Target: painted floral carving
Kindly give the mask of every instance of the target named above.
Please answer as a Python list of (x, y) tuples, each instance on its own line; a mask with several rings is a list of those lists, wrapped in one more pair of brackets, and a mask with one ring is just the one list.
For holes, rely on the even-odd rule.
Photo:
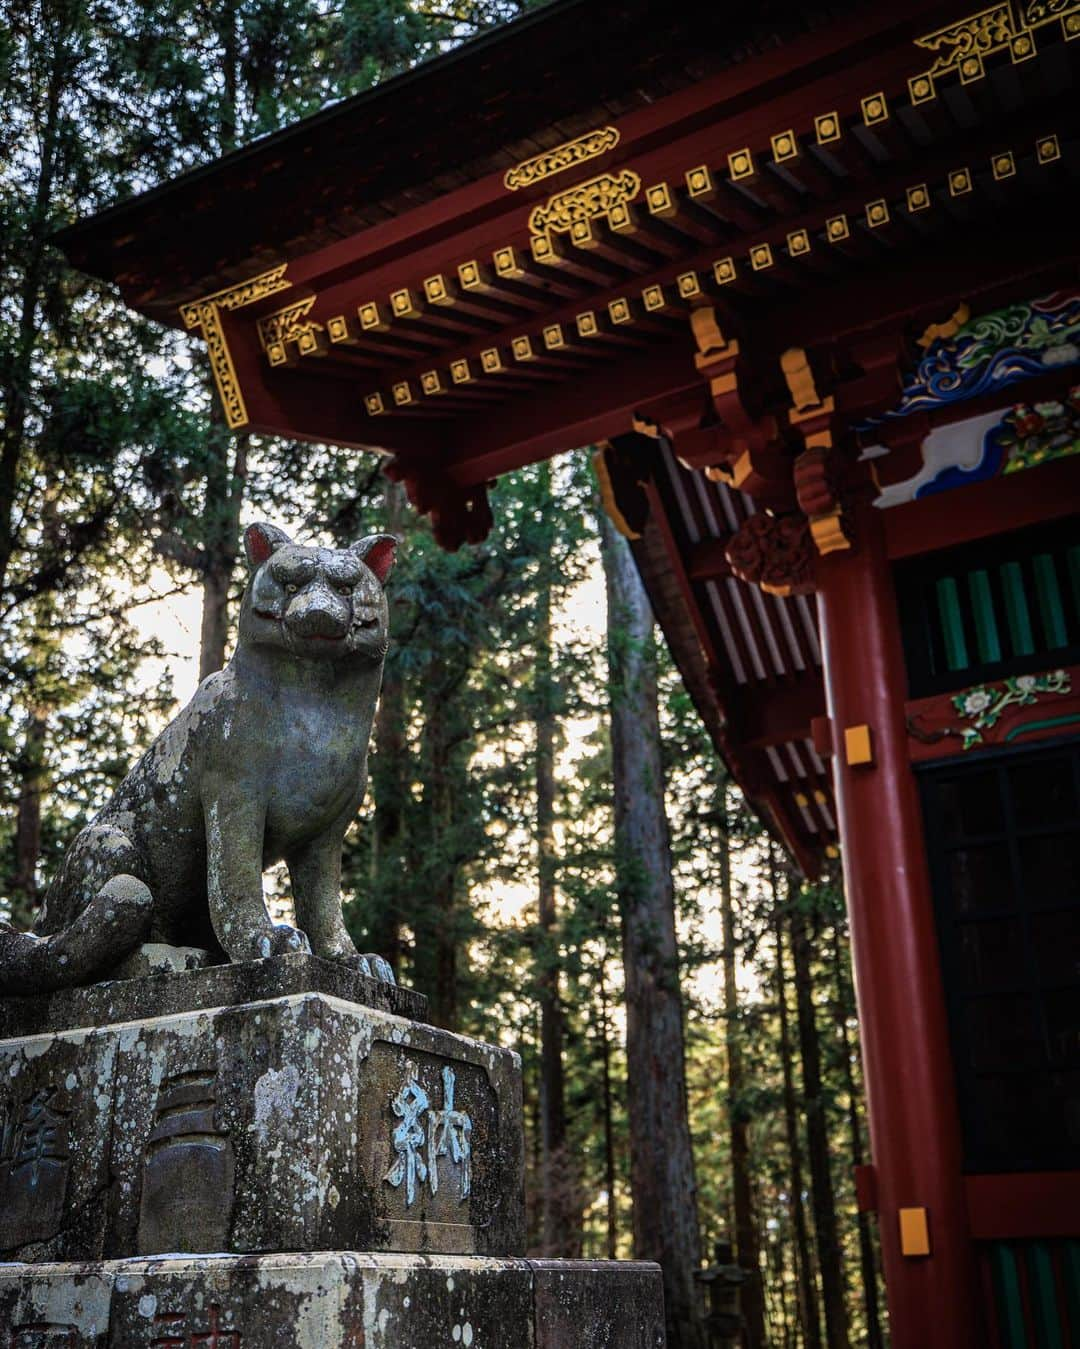
[(1046, 401), (1032, 405), (1016, 404), (989, 435), (1005, 456), (1003, 472), (1009, 474), (1052, 460), (1080, 453), (1080, 383), (1072, 387), (1064, 401)]
[(758, 512), (746, 519), (727, 544), (725, 555), (734, 575), (746, 582), (757, 585), (765, 592), (783, 596), (810, 592), (813, 588), (813, 553), (808, 522), (801, 516), (775, 517)]
[(1071, 288), (1028, 303), (1015, 304), (968, 320), (950, 337), (934, 341), (904, 385), (898, 406), (881, 417), (870, 418), (856, 429), (865, 432), (886, 421), (963, 400), (986, 395), (1020, 380), (1057, 368), (1080, 363), (1080, 290)]
[(953, 696), (952, 703), (957, 712), (972, 724), (961, 728), (962, 749), (968, 750), (984, 742), (982, 732), (993, 728), (1008, 707), (1036, 704), (1041, 694), (1067, 694), (1071, 692), (1071, 679), (1068, 672), (1061, 669), (1042, 674), (1030, 674), (1008, 677), (999, 684), (980, 685), (963, 691)]

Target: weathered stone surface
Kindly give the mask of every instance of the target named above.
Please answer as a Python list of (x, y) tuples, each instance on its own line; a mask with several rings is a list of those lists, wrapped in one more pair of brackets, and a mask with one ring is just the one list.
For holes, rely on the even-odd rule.
[(85, 1027), (95, 1027), (177, 1013), (224, 1007), (306, 992), (322, 993), (422, 1022), (427, 1016), (427, 998), (413, 990), (372, 978), (342, 964), (305, 954), (295, 954), (254, 961), (151, 975), (62, 990), (43, 996), (0, 999), (0, 1039)]
[(115, 1277), (112, 1271), (98, 1265), (59, 1264), (42, 1266), (0, 1265), (0, 1345), (14, 1349), (106, 1349)]
[(587, 1262), (533, 1261), (536, 1349), (578, 1349), (582, 1345), (629, 1346), (633, 1349), (665, 1349), (665, 1331), (662, 1279), (658, 1265), (641, 1262)]
[(20, 1349), (172, 1349), (195, 1344), (234, 1349), (430, 1349), (664, 1349), (660, 1272), (653, 1266), (544, 1262), (510, 1259), (343, 1253), (118, 1261), (95, 1265), (0, 1266), (0, 1322)]
[(0, 1195), (0, 1257), (24, 1260), (89, 1259), (184, 1251), (250, 1252), (351, 1249), (519, 1254), (524, 1245), (520, 1060), (515, 1054), (322, 994), (301, 995), (0, 1042)]

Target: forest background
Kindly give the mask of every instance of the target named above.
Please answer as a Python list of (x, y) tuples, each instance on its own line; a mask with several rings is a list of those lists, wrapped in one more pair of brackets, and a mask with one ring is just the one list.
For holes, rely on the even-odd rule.
[[(524, 1062), (531, 1251), (555, 1256), (664, 1256), (671, 1349), (706, 1349), (702, 1316), (669, 1305), (722, 1240), (752, 1274), (742, 1288), (747, 1344), (832, 1349), (884, 1343), (872, 1230), (856, 1213), (852, 1170), (866, 1155), (845, 912), (837, 878), (802, 884), (730, 782), (653, 627), (626, 545), (600, 511), (587, 450), (504, 478), (492, 494), (496, 528), (484, 544), (444, 554), (371, 455), (228, 433), (214, 407), (202, 354), (123, 308), (114, 292), (70, 270), (49, 237), (64, 224), (391, 76), (531, 7), (523, 0), (0, 0), (0, 850), (0, 916), (28, 926), (65, 848), (176, 708), (187, 660), (205, 675), (227, 658), (245, 574), (240, 533), (256, 518), (343, 543), (377, 527), (400, 534), (404, 547), (390, 586), (393, 642), (374, 739), (370, 796), (346, 845), (347, 920), (361, 945), (390, 957), (402, 980), (429, 994), (433, 1020), (521, 1050)], [(627, 854), (628, 813), (654, 811), (654, 845)], [(620, 741), (620, 718), (634, 746), (651, 738), (664, 770), (657, 776)], [(673, 1117), (650, 1116), (649, 1078), (667, 1085)], [(283, 877), (267, 884), (286, 903)]]

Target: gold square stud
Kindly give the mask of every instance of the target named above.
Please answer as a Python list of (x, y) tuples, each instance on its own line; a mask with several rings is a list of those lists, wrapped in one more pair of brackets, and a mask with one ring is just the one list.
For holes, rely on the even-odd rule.
[(849, 766), (871, 766), (874, 761), (872, 733), (869, 724), (860, 724), (844, 728), (845, 759)]
[(326, 354), (328, 347), (327, 341), (319, 325), (311, 325), (300, 330), (297, 336), (297, 348), (300, 355), (305, 356), (321, 356)]
[(632, 207), (628, 204), (623, 202), (616, 202), (608, 209), (607, 218), (609, 227), (613, 232), (623, 234), (635, 233), (637, 226)]
[(535, 358), (531, 340), (528, 335), (522, 335), (513, 338), (511, 344), (512, 354), (517, 361), (528, 361)]
[(667, 303), (663, 288), (660, 284), (653, 284), (643, 289), (642, 298), (646, 311), (655, 312), (664, 309)]
[(787, 235), (787, 244), (789, 255), (794, 256), (800, 256), (810, 252), (810, 238), (807, 230), (801, 229), (792, 232)]
[(633, 314), (629, 300), (624, 297), (619, 297), (609, 302), (608, 309), (611, 320), (616, 324), (625, 324), (633, 321)]
[(534, 260), (545, 265), (557, 265), (561, 260), (562, 255), (561, 251), (550, 234), (545, 234), (532, 237), (531, 249)]
[(414, 301), (411, 292), (407, 287), (391, 293), (391, 308), (395, 317), (402, 318), (414, 318), (419, 316), (420, 312)]
[(710, 169), (706, 166), (698, 166), (687, 171), (685, 176), (689, 195), (693, 198), (705, 198), (711, 196), (715, 193), (715, 186)]
[(981, 53), (975, 52), (961, 59), (959, 66), (960, 80), (962, 84), (971, 83), (983, 77), (985, 72)]
[(279, 340), (268, 343), (266, 347), (266, 353), (269, 364), (273, 367), (278, 367), (290, 364), (289, 353), (285, 343)]
[(372, 416), (382, 415), (385, 411), (383, 399), (381, 394), (376, 391), (365, 396), (364, 401), (365, 408), (368, 414)]
[(754, 271), (763, 270), (773, 265), (773, 257), (771, 247), (767, 242), (750, 247), (750, 260)]
[(1035, 57), (1037, 51), (1034, 36), (1030, 33), (1024, 32), (1013, 37), (1010, 43), (1010, 55), (1013, 63), (1017, 64)]
[(1063, 16), (1061, 22), (1065, 39), (1069, 40), (1080, 37), (1080, 13), (1073, 13)]
[(928, 73), (924, 73), (909, 78), (908, 85), (910, 100), (914, 106), (931, 100), (936, 96), (936, 92), (933, 77)]
[(931, 204), (927, 184), (918, 184), (906, 188), (906, 204), (909, 212), (916, 212), (927, 208)]
[(948, 184), (950, 196), (957, 197), (970, 193), (972, 189), (972, 182), (969, 169), (965, 167), (950, 172), (948, 176)]
[(829, 242), (835, 243), (848, 238), (850, 234), (848, 219), (845, 213), (826, 219), (826, 236)]
[(526, 273), (515, 247), (507, 246), (495, 250), (493, 256), (496, 271), (498, 275), (509, 278), (520, 278)]
[(1055, 134), (1040, 138), (1036, 143), (1036, 155), (1038, 163), (1042, 165), (1050, 163), (1059, 159), (1061, 154), (1058, 136)]
[(734, 181), (750, 177), (755, 173), (754, 161), (750, 149), (745, 148), (729, 153), (728, 158), (729, 174)]
[(429, 302), (441, 305), (448, 305), (454, 303), (445, 279), (440, 273), (426, 279), (423, 284), (425, 295)]
[[(722, 285), (732, 282), (736, 275), (736, 266), (733, 258), (727, 257), (714, 261), (713, 272), (716, 281)], [(680, 285), (680, 294), (683, 293)]]
[(646, 192), (646, 203), (650, 213), (659, 217), (664, 217), (674, 215), (676, 209), (670, 189), (666, 181), (649, 187)]
[(465, 289), (476, 289), (482, 284), (482, 278), (478, 261), (471, 260), (458, 265), (458, 275), (461, 286)]
[(771, 137), (771, 145), (774, 161), (780, 163), (798, 156), (799, 151), (798, 140), (791, 129), (776, 134)]
[(543, 328), (542, 333), (546, 348), (550, 350), (558, 350), (564, 348), (566, 344), (562, 328), (560, 324), (551, 324)]
[(678, 276), (676, 282), (679, 294), (683, 298), (693, 298), (702, 294), (701, 284), (696, 271), (688, 271)]
[(1012, 151), (1007, 151), (992, 156), (992, 170), (994, 179), (998, 181), (1014, 176), (1016, 172), (1015, 159)]
[(373, 301), (361, 304), (358, 308), (358, 312), (362, 328), (366, 331), (385, 331), (389, 326), (377, 303)]
[(451, 361), (450, 370), (452, 381), (456, 384), (463, 384), (471, 382), (473, 378), (468, 359), (464, 358), (457, 358)]
[(929, 1256), (931, 1252), (927, 1209), (923, 1207), (904, 1207), (898, 1209), (898, 1217), (901, 1255), (908, 1258)]
[(327, 332), (331, 342), (340, 343), (348, 341), (350, 336), (348, 322), (345, 315), (331, 316), (327, 321)]
[(432, 370), (421, 374), (421, 387), (424, 394), (430, 396), (440, 394), (446, 391), (442, 382), (438, 371)]
[(860, 101), (864, 124), (869, 126), (881, 123), (888, 119), (889, 113), (886, 99), (884, 93), (880, 92), (865, 97)]
[(410, 404), (414, 402), (414, 398), (408, 381), (400, 381), (392, 385), (392, 392), (395, 404), (402, 406)]
[(866, 217), (869, 227), (879, 227), (889, 222), (889, 212), (887, 202), (882, 198), (866, 204)]
[(588, 218), (572, 221), (570, 232), (570, 239), (575, 246), (587, 249), (593, 247), (596, 242), (591, 222)]
[(497, 373), (504, 369), (501, 355), (498, 348), (489, 348), (482, 351), (480, 355), (482, 369), (486, 373)]
[(576, 326), (580, 335), (586, 337), (596, 337), (600, 331), (596, 315), (594, 311), (588, 310), (576, 315)]
[(839, 140), (841, 136), (841, 125), (839, 117), (835, 111), (815, 116), (814, 122), (816, 139), (819, 145), (824, 145)]

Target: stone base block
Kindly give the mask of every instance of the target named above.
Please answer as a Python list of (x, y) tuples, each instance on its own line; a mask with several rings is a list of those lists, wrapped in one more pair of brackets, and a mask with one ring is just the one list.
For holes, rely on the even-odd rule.
[(69, 1261), (198, 1251), (257, 1252), (355, 1249), (517, 1255), (525, 1250), (520, 1065), (519, 1056), (370, 1007), (316, 992), (9, 1039), (0, 1041), (0, 1260)]
[(0, 1343), (19, 1349), (347, 1349), (582, 1349), (662, 1349), (665, 1343), (661, 1279), (656, 1265), (567, 1262), (334, 1252), (302, 1255), (170, 1257), (83, 1265), (0, 1265)]

